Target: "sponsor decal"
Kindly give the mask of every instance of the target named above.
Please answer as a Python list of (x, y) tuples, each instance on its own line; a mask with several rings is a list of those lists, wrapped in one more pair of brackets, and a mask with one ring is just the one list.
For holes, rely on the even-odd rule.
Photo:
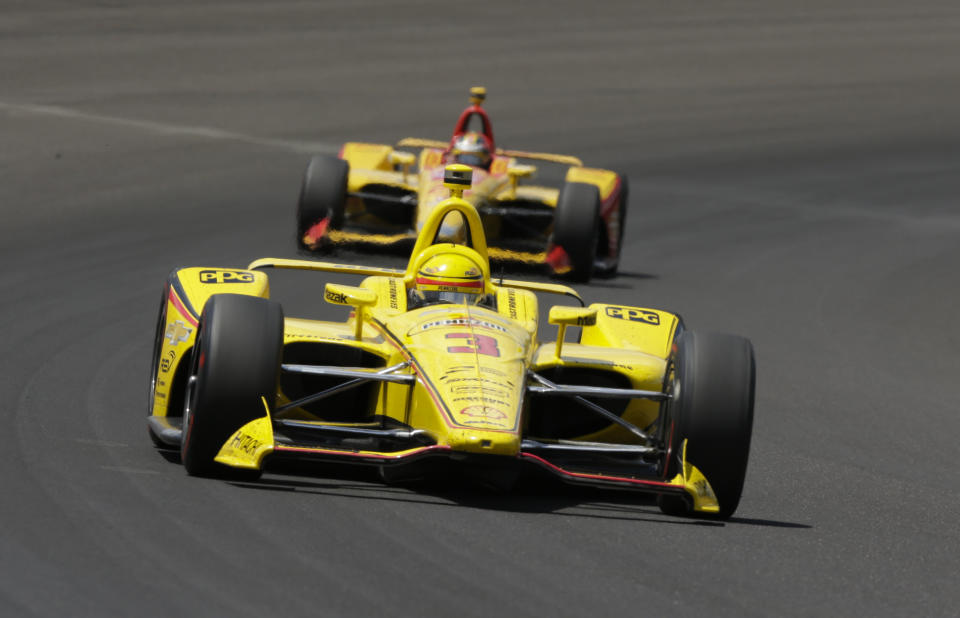
[(469, 385), (453, 386), (450, 387), (451, 392), (456, 393), (465, 393), (478, 392), (482, 393), (485, 390), (482, 384), (467, 384)]
[(186, 327), (182, 321), (178, 320), (168, 325), (165, 334), (165, 338), (169, 341), (170, 345), (174, 346), (181, 342), (186, 342), (191, 334), (192, 333), (192, 329)]
[(420, 330), (423, 331), (434, 328), (450, 326), (475, 326), (506, 333), (507, 329), (500, 325), (489, 321), (472, 318), (451, 318), (449, 319), (437, 320), (425, 323), (420, 326)]
[[(481, 366), (480, 371), (484, 373), (488, 373), (504, 377), (509, 375), (505, 372), (491, 367)], [(505, 382), (511, 387), (513, 387), (513, 382), (508, 379)]]
[(326, 290), (325, 295), (326, 301), (337, 304), (347, 304), (347, 298), (345, 294), (336, 292), (330, 290)]
[(504, 420), (507, 418), (507, 414), (501, 410), (485, 406), (477, 405), (473, 406), (467, 406), (460, 411), (460, 414), (471, 417), (481, 418), (488, 420)]
[(499, 384), (495, 386), (488, 384), (473, 383), (475, 384), (466, 384), (450, 386), (451, 392), (455, 394), (463, 394), (474, 393), (487, 394), (499, 397), (509, 397), (509, 391), (500, 387)]
[(177, 356), (176, 351), (171, 349), (168, 352), (166, 356), (162, 359), (160, 364), (162, 373), (168, 373), (170, 368)]
[(456, 397), (451, 400), (454, 402), (474, 402), (478, 404), (482, 404), (483, 406), (490, 405), (497, 405), (505, 407), (509, 405), (507, 402), (489, 397), (475, 396), (464, 396), (462, 397)]
[(392, 309), (399, 309), (399, 282), (394, 279), (390, 279), (388, 283), (389, 283), (389, 307)]
[(237, 283), (253, 283), (255, 274), (243, 271), (227, 270), (204, 270), (199, 272), (199, 279), (201, 283), (214, 284)]
[(439, 379), (448, 385), (457, 382), (462, 382), (481, 383), (489, 387), (503, 387), (501, 381), (490, 378), (470, 376), (472, 377), (454, 378), (450, 378), (447, 376), (443, 376)]
[(445, 375), (440, 379), (446, 379), (450, 374), (474, 371), (474, 367), (470, 365), (464, 365), (462, 366), (456, 366), (448, 368), (445, 372)]
[(694, 483), (694, 488), (698, 496), (703, 497), (707, 497), (711, 495), (711, 492), (709, 492), (707, 482), (704, 480), (699, 480)]
[(261, 441), (248, 434), (238, 431), (233, 437), (230, 442), (230, 446), (235, 449), (246, 453), (249, 455), (253, 455), (262, 444)]
[(608, 306), (605, 311), (607, 316), (614, 318), (654, 325), (660, 325), (659, 315), (656, 312), (633, 308), (625, 307), (618, 307)]
[(507, 301), (509, 317), (512, 319), (517, 319), (518, 315), (516, 295), (516, 290), (508, 290), (508, 297)]

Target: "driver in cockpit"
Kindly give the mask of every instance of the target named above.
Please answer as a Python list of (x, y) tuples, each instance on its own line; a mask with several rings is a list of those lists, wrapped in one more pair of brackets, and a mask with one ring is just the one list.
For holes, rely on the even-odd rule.
[(451, 247), (450, 251), (439, 252), (429, 257), (418, 267), (414, 287), (409, 291), (408, 308), (412, 309), (435, 304), (446, 303), (492, 307), (493, 303), (493, 295), (487, 293), (482, 269), (480, 265), (482, 258), (476, 251), (464, 246)]

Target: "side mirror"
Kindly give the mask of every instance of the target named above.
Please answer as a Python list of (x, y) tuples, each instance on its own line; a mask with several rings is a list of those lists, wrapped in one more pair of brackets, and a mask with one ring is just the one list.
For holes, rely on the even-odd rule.
[(400, 166), (404, 178), (404, 182), (407, 182), (407, 178), (409, 171), (415, 160), (415, 156), (411, 153), (399, 151), (391, 151), (389, 158), (389, 162), (396, 167), (396, 166)]
[(351, 306), (356, 308), (355, 337), (357, 341), (361, 339), (366, 307), (373, 305), (377, 302), (377, 295), (374, 291), (364, 288), (332, 283), (327, 283), (325, 287), (325, 300), (332, 304)]
[(548, 322), (559, 326), (555, 350), (555, 358), (560, 358), (566, 330), (567, 326), (592, 326), (596, 324), (597, 313), (597, 309), (592, 307), (579, 307), (559, 306), (560, 305), (551, 307), (548, 317)]
[(511, 193), (511, 199), (516, 197), (516, 192), (519, 178), (523, 178), (532, 177), (536, 170), (536, 167), (531, 165), (513, 165), (507, 168), (507, 173), (510, 179)]

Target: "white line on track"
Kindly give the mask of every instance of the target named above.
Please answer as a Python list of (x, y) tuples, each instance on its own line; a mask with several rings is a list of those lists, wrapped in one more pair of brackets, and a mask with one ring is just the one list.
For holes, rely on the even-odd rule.
[(75, 438), (74, 441), (79, 443), (84, 444), (102, 447), (120, 447), (125, 448), (129, 447), (129, 444), (119, 442), (100, 440), (95, 439)]
[(180, 136), (225, 141), (232, 141), (292, 152), (301, 153), (336, 153), (339, 147), (322, 143), (266, 138), (243, 134), (210, 127), (178, 125), (144, 120), (88, 113), (79, 110), (56, 106), (25, 103), (15, 103), (0, 101), (0, 111), (48, 116), (123, 127), (150, 133), (169, 136)]
[(159, 475), (160, 471), (146, 469), (121, 466), (111, 466), (103, 465), (99, 467), (104, 470), (119, 472), (127, 474)]

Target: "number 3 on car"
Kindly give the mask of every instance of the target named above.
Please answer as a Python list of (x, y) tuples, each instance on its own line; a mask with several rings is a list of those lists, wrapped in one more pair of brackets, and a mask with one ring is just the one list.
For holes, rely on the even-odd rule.
[(447, 353), (473, 353), (496, 357), (500, 356), (497, 340), (493, 337), (489, 336), (467, 333), (447, 333), (446, 339), (463, 339), (463, 345), (451, 346), (447, 348)]

